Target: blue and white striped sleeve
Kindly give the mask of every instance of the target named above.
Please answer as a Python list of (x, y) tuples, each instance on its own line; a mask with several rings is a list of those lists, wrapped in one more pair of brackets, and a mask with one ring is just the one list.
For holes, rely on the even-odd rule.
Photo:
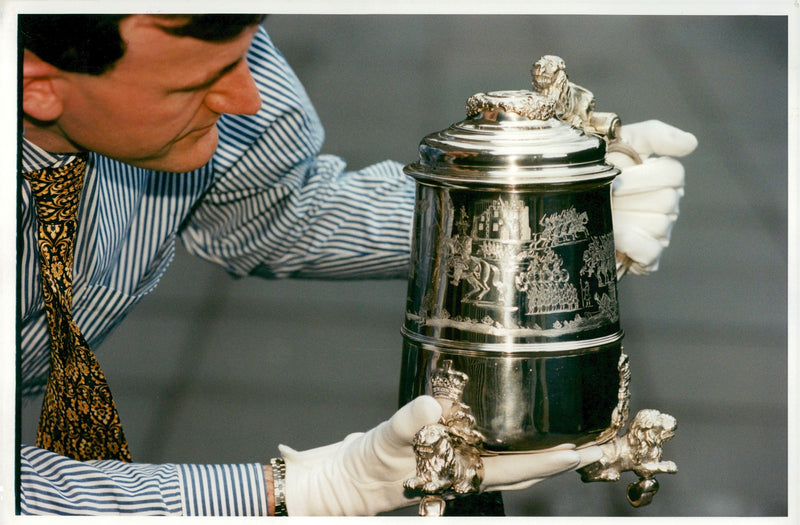
[(126, 514), (149, 515), (221, 516), (267, 516), (266, 490), (261, 464), (200, 465), (182, 464), (165, 464), (159, 465), (101, 461), (78, 462), (43, 449), (22, 445), (20, 475), (20, 510), (23, 515), (117, 515)]
[(215, 182), (184, 225), (182, 240), (190, 252), (222, 265), (234, 275), (256, 274), (275, 277), (348, 278), (357, 277), (399, 277), (407, 272), (414, 201), (414, 185), (399, 163), (387, 161), (356, 171), (348, 171), (343, 160), (336, 156), (320, 154), (324, 133), (316, 113), (299, 81), (282, 56), (262, 30), (254, 39), (248, 59), (254, 79), (262, 95), (262, 110), (255, 116), (225, 116), (219, 121), (220, 145), (213, 161)]

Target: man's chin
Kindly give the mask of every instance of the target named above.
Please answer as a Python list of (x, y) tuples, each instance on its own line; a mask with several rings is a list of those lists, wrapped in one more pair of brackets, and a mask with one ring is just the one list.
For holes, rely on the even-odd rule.
[(218, 134), (215, 126), (199, 137), (187, 137), (172, 146), (168, 152), (162, 156), (146, 159), (139, 159), (128, 163), (135, 166), (157, 171), (181, 173), (192, 171), (205, 166), (213, 156), (218, 146)]
[(193, 171), (203, 167), (208, 163), (213, 155), (213, 153), (206, 156), (189, 159), (171, 160), (165, 160), (161, 162), (148, 163), (147, 165), (141, 165), (141, 167), (156, 171), (178, 173), (183, 173)]

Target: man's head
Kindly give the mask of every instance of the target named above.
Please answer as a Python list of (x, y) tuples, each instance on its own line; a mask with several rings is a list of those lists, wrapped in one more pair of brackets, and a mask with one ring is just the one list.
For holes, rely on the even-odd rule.
[(22, 15), (20, 19), (21, 46), (24, 50), (22, 104), (26, 137), (44, 149), (54, 152), (85, 150), (94, 151), (136, 166), (167, 171), (187, 171), (201, 166), (209, 160), (217, 145), (216, 121), (222, 113), (255, 113), (262, 104), (244, 57), (261, 16), (257, 15)]

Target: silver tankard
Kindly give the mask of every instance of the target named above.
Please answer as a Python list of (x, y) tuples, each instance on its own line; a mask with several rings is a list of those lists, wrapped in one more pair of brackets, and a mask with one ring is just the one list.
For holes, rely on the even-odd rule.
[[(653, 472), (675, 472), (674, 463), (660, 461), (660, 442), (655, 458), (637, 459), (627, 442), (635, 429), (618, 436), (628, 417), (630, 366), (623, 348), (616, 280), (625, 272), (626, 261), (615, 253), (611, 208), (611, 183), (620, 171), (606, 162), (607, 151), (622, 151), (638, 161), (638, 155), (619, 138), (620, 121), (615, 114), (595, 112), (592, 93), (568, 81), (562, 59), (547, 55), (534, 64), (532, 90), (498, 91), (473, 95), (466, 103), (466, 119), (425, 137), (419, 145), (419, 159), (404, 169), (416, 182), (416, 203), (406, 313), (402, 331), (404, 343), (400, 385), (401, 404), (423, 393), (442, 399), (445, 413), (440, 424), (454, 442), (455, 458), (477, 464), (448, 470), (471, 472), (470, 489), (460, 481), (430, 483), (431, 474), (418, 465), (417, 477), (407, 482), (406, 488), (426, 495), (420, 509), (441, 508), (440, 495), (478, 491), (481, 455), (517, 453), (547, 449), (566, 443), (604, 445), (604, 459), (581, 470), (583, 481), (617, 480), (621, 471), (632, 470), (642, 479), (628, 488), (628, 501), (637, 506), (647, 504), (657, 489)], [(674, 418), (651, 410), (665, 429), (662, 441), (673, 437)], [(418, 456), (431, 450), (423, 441), (434, 433), (424, 428), (415, 444)], [(451, 407), (457, 407), (459, 417), (452, 417)], [(643, 425), (638, 414), (631, 424)]]

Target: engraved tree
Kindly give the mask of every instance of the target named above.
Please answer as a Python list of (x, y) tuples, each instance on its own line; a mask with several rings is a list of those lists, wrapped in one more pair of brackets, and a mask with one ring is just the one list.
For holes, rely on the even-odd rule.
[(616, 280), (615, 255), (613, 238), (611, 234), (607, 234), (600, 236), (592, 237), (588, 246), (583, 255), (584, 266), (579, 273), (583, 276), (591, 277), (596, 274), (599, 286), (604, 287), (608, 286)]
[(596, 294), (595, 298), (598, 303), (601, 316), (606, 318), (615, 323), (618, 319), (618, 309), (617, 304), (610, 294), (604, 294), (599, 297)]

